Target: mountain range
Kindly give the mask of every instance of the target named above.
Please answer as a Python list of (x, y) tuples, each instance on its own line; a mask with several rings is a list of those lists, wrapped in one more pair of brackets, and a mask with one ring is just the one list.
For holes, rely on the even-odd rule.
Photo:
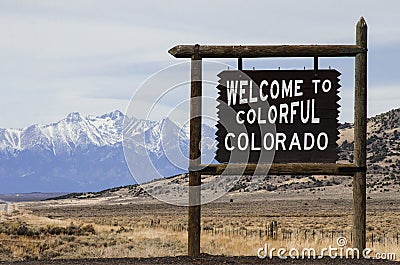
[[(136, 184), (136, 179), (148, 181), (162, 177), (178, 175), (186, 172), (189, 149), (188, 128), (179, 126), (168, 118), (157, 121), (144, 120), (126, 116), (117, 110), (100, 116), (83, 116), (76, 112), (71, 113), (58, 122), (46, 125), (34, 125), (20, 129), (0, 129), (0, 193), (45, 192), (65, 192), (96, 191), (114, 187)], [(391, 190), (398, 191), (400, 186), (400, 109), (395, 109), (368, 119), (367, 147), (368, 153), (368, 188), (370, 192), (383, 192)], [(288, 179), (271, 184), (269, 178), (259, 185), (260, 189), (276, 190), (282, 189), (312, 188), (327, 184), (351, 186), (351, 178), (336, 178), (332, 181), (325, 177), (318, 179), (311, 177), (301, 178), (297, 176), (298, 182)], [(345, 123), (339, 126), (340, 133), (338, 142), (340, 162), (353, 162), (353, 124)], [(202, 133), (203, 162), (213, 162), (215, 147), (215, 128), (203, 124)], [(247, 190), (246, 178), (235, 189)], [(124, 156), (124, 149), (129, 155), (128, 162), (131, 166), (130, 171)], [(145, 163), (150, 157), (151, 169)], [(123, 142), (124, 137), (129, 140)]]
[[(129, 153), (132, 159), (141, 171), (143, 175), (150, 179), (158, 178), (151, 172), (145, 172), (146, 168), (139, 168), (147, 155), (147, 153), (162, 176), (170, 176), (186, 172), (181, 168), (175, 167), (169, 163), (166, 157), (166, 152), (172, 153), (180, 151), (184, 154), (188, 154), (188, 144), (187, 127), (182, 128), (167, 118), (157, 121), (152, 121), (127, 117), (119, 110), (99, 116), (90, 116), (83, 117), (80, 113), (74, 112), (67, 115), (67, 117), (57, 122), (46, 125), (34, 125), (20, 129), (0, 129), (0, 193), (92, 191), (136, 183), (125, 161), (122, 141), (123, 137), (124, 119), (126, 124), (125, 137), (128, 133), (130, 142), (124, 147), (134, 151)], [(214, 138), (213, 132), (206, 125), (203, 132)], [(174, 143), (170, 148), (168, 143)], [(163, 145), (159, 142), (163, 139)], [(177, 138), (179, 143), (175, 144)], [(182, 150), (171, 150), (179, 148)], [(179, 163), (184, 164), (185, 160)]]

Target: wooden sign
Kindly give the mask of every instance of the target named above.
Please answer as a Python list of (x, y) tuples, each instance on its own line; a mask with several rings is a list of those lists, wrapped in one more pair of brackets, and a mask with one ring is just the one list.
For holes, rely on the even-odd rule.
[[(353, 175), (353, 248), (366, 249), (366, 189), (367, 151), (366, 147), (367, 133), (367, 35), (368, 29), (365, 19), (361, 17), (356, 27), (356, 43), (351, 45), (197, 45), (177, 45), (168, 51), (176, 58), (191, 58), (190, 133), (189, 192), (188, 255), (192, 257), (200, 256), (201, 211), (201, 205), (192, 202), (201, 202), (201, 175), (220, 175), (226, 173), (233, 175), (254, 174), (260, 166), (270, 173), (276, 175)], [(217, 137), (219, 143), (216, 158), (224, 164), (201, 164), (201, 145), (202, 103), (199, 99), (202, 95), (202, 58), (238, 58), (239, 68), (244, 58), (270, 58), (272, 57), (313, 57), (316, 71), (228, 71), (220, 73), (219, 100), (218, 113), (219, 119)], [(320, 57), (355, 57), (354, 116), (354, 163), (335, 163), (337, 156), (336, 150), (338, 105), (339, 72), (330, 70), (318, 70), (318, 61)], [(267, 108), (267, 117), (257, 116), (259, 106), (262, 113)], [(263, 153), (272, 154), (273, 161), (264, 160)], [(242, 164), (229, 165), (225, 162), (237, 162)], [(303, 114), (299, 114), (299, 107), (303, 106)], [(260, 164), (272, 161), (272, 165)], [(315, 140), (311, 146), (311, 136)], [(323, 163), (312, 163), (320, 160)], [(271, 142), (274, 135), (275, 143)]]
[(289, 163), (333, 163), (337, 161), (338, 155), (338, 147), (336, 142), (338, 138), (338, 94), (340, 73), (335, 70), (257, 70), (229, 71), (219, 73), (220, 80), (217, 88), (219, 93), (218, 102), (217, 147), (216, 160), (222, 163)]

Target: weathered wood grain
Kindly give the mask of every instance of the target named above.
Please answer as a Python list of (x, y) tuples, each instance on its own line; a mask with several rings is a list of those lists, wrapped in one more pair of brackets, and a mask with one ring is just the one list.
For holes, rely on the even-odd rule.
[[(354, 162), (356, 166), (365, 167), (367, 154), (366, 147), (367, 125), (367, 53), (365, 52), (357, 55), (355, 59), (355, 94), (354, 99), (355, 103), (354, 108)], [(353, 178), (353, 221), (354, 237), (353, 246), (361, 250), (366, 247), (366, 172), (357, 172)], [(367, 50), (367, 25), (365, 20), (361, 17), (356, 27), (356, 44), (366, 50)]]
[[(199, 47), (197, 44), (194, 48), (194, 54), (191, 61), (191, 90), (190, 113), (190, 166), (201, 164), (201, 154), (200, 145), (201, 137), (201, 124), (202, 120), (201, 117), (202, 103), (201, 99), (202, 93), (202, 61), (198, 52)], [(200, 255), (200, 243), (201, 211), (200, 200), (201, 196), (200, 192), (201, 178), (201, 174), (198, 172), (189, 171), (189, 196), (188, 219), (188, 255), (192, 257), (196, 257)]]
[(204, 175), (219, 175), (223, 174), (228, 175), (251, 175), (255, 173), (256, 169), (259, 174), (280, 175), (349, 175), (353, 175), (357, 172), (365, 172), (366, 168), (357, 166), (353, 164), (322, 163), (321, 163), (290, 163), (286, 164), (216, 164), (201, 164), (196, 166), (192, 166), (190, 170), (199, 172)]
[[(201, 45), (199, 51), (199, 56), (202, 58), (246, 58), (269, 57), (353, 57), (361, 53), (365, 53), (366, 48), (358, 45), (258, 45), (246, 46), (224, 45)], [(193, 57), (194, 45), (177, 45), (168, 51), (171, 55), (177, 58), (189, 58)]]

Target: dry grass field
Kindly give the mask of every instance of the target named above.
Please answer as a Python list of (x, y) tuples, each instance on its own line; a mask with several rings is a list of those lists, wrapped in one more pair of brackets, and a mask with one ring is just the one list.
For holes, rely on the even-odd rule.
[[(96, 258), (151, 257), (185, 255), (187, 247), (187, 208), (168, 205), (148, 197), (132, 197), (115, 196), (109, 197), (86, 199), (69, 199), (52, 201), (17, 203), (8, 206), (8, 210), (0, 214), (0, 261), (25, 260)], [(234, 256), (243, 255), (256, 257), (258, 249), (266, 243), (271, 247), (298, 248), (314, 247), (318, 252), (324, 247), (337, 247), (336, 238), (345, 236), (351, 246), (352, 203), (351, 198), (351, 188), (334, 189), (321, 192), (287, 192), (277, 193), (264, 191), (249, 193), (234, 192), (202, 207), (202, 240), (201, 251), (208, 254)], [(368, 245), (376, 253), (395, 253), (398, 260), (400, 256), (400, 197), (398, 193), (378, 193), (370, 196), (367, 203)]]

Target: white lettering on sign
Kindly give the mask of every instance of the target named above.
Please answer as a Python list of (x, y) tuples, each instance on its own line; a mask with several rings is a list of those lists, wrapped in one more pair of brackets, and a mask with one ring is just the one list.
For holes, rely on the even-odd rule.
[[(324, 80), (321, 87), (322, 91), (326, 93), (329, 92), (332, 87), (332, 84), (330, 80), (328, 79), (326, 80)], [(312, 82), (314, 85), (314, 94), (317, 94), (319, 89), (319, 85), (321, 82), (321, 80), (312, 80)]]
[(234, 105), (236, 105), (236, 97), (238, 85), (238, 80), (232, 80), (231, 82), (227, 81), (227, 102), (229, 106)]
[(253, 133), (248, 134), (244, 132), (237, 135), (233, 133), (228, 133), (225, 138), (225, 149), (229, 151), (233, 151), (236, 147), (240, 150), (246, 150), (248, 149), (252, 151), (265, 150), (269, 151), (275, 148), (275, 150), (310, 150), (316, 147), (318, 150), (323, 151), (327, 149), (328, 145), (328, 137), (327, 133), (323, 132), (319, 133), (317, 136), (312, 133), (304, 133), (302, 136), (295, 132), (289, 139), (286, 134), (282, 132), (278, 132), (275, 134), (269, 132), (264, 135), (261, 142), (261, 145), (257, 146), (256, 147), (255, 140), (256, 135)]
[[(302, 88), (303, 80), (287, 80), (289, 81), (282, 80), (281, 83), (277, 80), (273, 80), (270, 86), (268, 80), (262, 80), (259, 87), (258, 94), (253, 88), (253, 82), (248, 80), (228, 80), (226, 83), (228, 102), (227, 102), (229, 106), (238, 104), (242, 104), (253, 103), (258, 102), (258, 98), (259, 100), (266, 102), (270, 96), (273, 99), (282, 98), (286, 98), (299, 97), (303, 96)], [(324, 80), (328, 83), (323, 83), (323, 88), (324, 92), (328, 92), (331, 88), (331, 84), (329, 80)], [(268, 90), (269, 94), (263, 92), (263, 90)], [(320, 80), (312, 80), (316, 82), (319, 84)], [(236, 100), (237, 95), (239, 95), (239, 101)], [(314, 84), (316, 86), (318, 84)]]
[[(294, 70), (283, 71), (266, 70), (257, 71), (243, 71), (250, 76), (245, 77), (242, 72), (235, 76), (235, 72), (222, 72), (220, 84), (220, 99), (234, 110), (231, 115), (225, 111), (220, 111), (218, 115), (233, 129), (217, 131), (217, 135), (222, 143), (216, 156), (218, 161), (226, 162), (227, 152), (240, 154), (244, 151), (255, 151), (247, 161), (255, 161), (264, 155), (263, 151), (279, 151), (274, 161), (307, 161), (335, 161), (335, 146), (337, 118), (337, 92), (340, 73), (335, 70), (331, 72), (322, 72), (317, 75), (312, 70), (303, 72)], [(224, 106), (220, 105), (220, 110), (224, 110)], [(320, 151), (326, 151), (323, 155)], [(220, 153), (221, 161), (218, 158)], [(230, 124), (231, 120), (235, 124)], [(326, 152), (327, 156), (323, 157)]]
[(319, 123), (320, 119), (315, 116), (315, 99), (311, 99), (303, 101), (294, 101), (287, 104), (279, 104), (279, 111), (275, 105), (270, 106), (269, 108), (265, 107), (258, 107), (247, 110), (247, 114), (244, 110), (239, 110), (236, 114), (236, 120), (237, 124), (243, 124), (246, 122), (249, 124), (267, 124), (265, 123), (273, 124), (277, 122), (278, 118), (278, 122), (284, 124), (292, 124), (295, 122), (295, 118), (299, 115), (301, 123), (305, 124), (308, 123)]

